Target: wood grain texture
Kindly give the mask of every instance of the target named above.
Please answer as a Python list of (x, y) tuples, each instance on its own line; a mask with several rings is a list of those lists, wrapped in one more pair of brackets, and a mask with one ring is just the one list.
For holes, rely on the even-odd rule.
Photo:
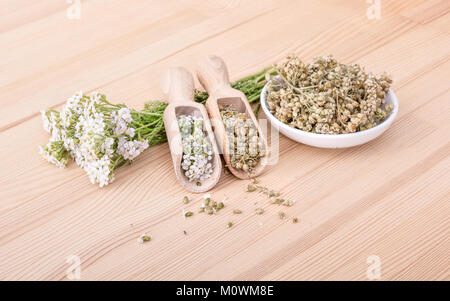
[[(68, 20), (65, 1), (3, 0), (0, 5), (0, 155), (3, 160), (0, 172), (0, 280), (67, 280), (67, 256), (74, 254), (81, 258), (81, 280), (347, 280), (366, 280), (367, 258), (371, 255), (380, 256), (382, 280), (450, 280), (450, 253), (449, 231), (450, 197), (450, 31), (450, 2), (445, 0), (383, 0), (380, 20), (369, 20), (366, 15), (367, 1), (330, 0), (322, 1), (292, 0), (208, 0), (158, 1), (82, 0), (80, 20)], [(120, 169), (114, 183), (102, 189), (89, 183), (87, 176), (72, 163), (65, 171), (55, 168), (42, 159), (37, 152), (38, 146), (46, 143), (48, 136), (42, 128), (39, 110), (48, 107), (59, 108), (67, 98), (79, 90), (104, 92), (112, 100), (140, 109), (145, 101), (163, 98), (158, 84), (163, 70), (171, 66), (184, 66), (193, 73), (197, 59), (212, 52), (225, 59), (233, 80), (260, 70), (294, 51), (307, 61), (317, 55), (333, 54), (343, 62), (364, 64), (367, 70), (390, 73), (394, 79), (393, 88), (400, 101), (399, 115), (391, 128), (379, 138), (365, 145), (348, 149), (334, 150), (311, 148), (280, 137), (280, 160), (260, 177), (262, 184), (281, 190), (284, 196), (298, 202), (285, 210), (289, 217), (298, 216), (299, 224), (277, 218), (279, 207), (269, 204), (263, 195), (244, 193), (247, 182), (224, 174), (211, 194), (216, 201), (226, 198), (226, 208), (215, 216), (196, 215), (186, 220), (182, 217), (182, 208), (198, 211), (202, 195), (187, 194), (175, 177), (167, 144), (151, 148), (130, 166)], [(152, 242), (138, 245), (137, 238), (144, 231), (152, 236)], [(186, 194), (195, 200), (185, 206), (181, 198)], [(258, 217), (253, 211), (262, 206), (266, 212)], [(230, 211), (241, 208), (243, 214), (236, 216)], [(227, 229), (228, 220), (235, 222), (233, 228)]]

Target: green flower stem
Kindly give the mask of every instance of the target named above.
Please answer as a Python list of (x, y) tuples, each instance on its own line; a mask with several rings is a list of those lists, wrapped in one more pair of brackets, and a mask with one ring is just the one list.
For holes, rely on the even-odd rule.
[[(142, 111), (132, 111), (131, 113), (133, 117), (133, 124), (137, 125), (136, 134), (141, 139), (146, 139), (151, 147), (152, 146), (166, 142), (167, 138), (165, 132), (163, 120), (163, 115), (164, 111), (167, 106), (167, 103), (160, 101), (150, 101), (145, 104), (145, 109)], [(263, 88), (267, 82), (266, 77), (266, 73), (272, 76), (276, 74), (272, 67), (268, 67), (257, 73), (240, 79), (231, 83), (232, 87), (241, 91), (245, 94), (250, 104), (251, 103), (255, 103), (260, 99), (260, 95)], [(207, 92), (195, 90), (194, 100), (199, 103), (205, 104), (205, 103), (209, 96)], [(116, 105), (109, 103), (105, 98), (104, 102), (116, 108), (123, 107), (123, 105)], [(255, 114), (259, 114), (260, 105), (258, 104), (255, 109)]]

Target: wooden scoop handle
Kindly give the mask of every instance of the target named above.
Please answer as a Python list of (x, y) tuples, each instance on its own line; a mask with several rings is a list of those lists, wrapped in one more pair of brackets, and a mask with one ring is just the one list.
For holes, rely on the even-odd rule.
[(181, 104), (189, 101), (193, 101), (194, 97), (194, 83), (192, 75), (189, 71), (182, 67), (173, 67), (165, 70), (162, 77), (161, 84), (161, 88), (168, 102), (173, 104), (177, 103)]
[(219, 57), (215, 55), (209, 55), (198, 62), (197, 75), (200, 82), (205, 89), (210, 95), (216, 92), (221, 89), (225, 89), (230, 88), (230, 84), (228, 71), (224, 61)]

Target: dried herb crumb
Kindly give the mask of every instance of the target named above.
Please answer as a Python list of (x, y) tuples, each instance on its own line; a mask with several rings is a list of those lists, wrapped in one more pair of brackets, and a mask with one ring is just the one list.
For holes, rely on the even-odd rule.
[(288, 207), (293, 206), (294, 202), (294, 201), (284, 199), (280, 198), (271, 197), (269, 201), (272, 204), (276, 204), (286, 206)]
[(194, 215), (195, 214), (191, 211), (189, 211), (185, 213), (185, 217), (190, 217)]
[(249, 184), (247, 187), (247, 191), (250, 192), (252, 192), (256, 191), (257, 187), (255, 185)]
[(260, 215), (264, 213), (264, 210), (262, 208), (258, 208), (255, 210), (256, 214)]
[(233, 213), (236, 214), (240, 214), (243, 212), (241, 210), (237, 209), (233, 210)]
[(186, 196), (184, 196), (183, 201), (184, 204), (188, 204), (189, 202), (189, 198)]
[(268, 196), (271, 197), (278, 197), (280, 194), (280, 192), (272, 190), (271, 189), (268, 193)]
[(141, 243), (149, 242), (151, 239), (151, 237), (150, 236), (145, 234), (141, 234), (139, 238), (138, 237), (138, 242)]
[(280, 219), (285, 219), (286, 218), (286, 214), (284, 212), (280, 211), (279, 214)]
[(297, 217), (294, 217), (292, 220), (293, 223), (298, 223), (298, 221), (299, 221)]
[(227, 223), (228, 228), (230, 228), (234, 225), (233, 224), (232, 222), (228, 222), (228, 225)]

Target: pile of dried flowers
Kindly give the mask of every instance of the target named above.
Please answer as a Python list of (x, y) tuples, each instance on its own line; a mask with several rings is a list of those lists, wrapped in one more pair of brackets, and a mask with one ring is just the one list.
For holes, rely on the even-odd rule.
[(233, 168), (239, 169), (251, 174), (259, 162), (261, 157), (265, 156), (265, 150), (263, 142), (260, 139), (258, 131), (251, 118), (248, 117), (247, 114), (239, 112), (231, 106), (219, 106), (219, 107), (226, 131), (231, 164)]
[(377, 76), (367, 72), (358, 64), (348, 65), (339, 62), (331, 56), (316, 57), (311, 64), (305, 64), (297, 56), (288, 56), (286, 61), (278, 68), (276, 68), (279, 77), (274, 78), (268, 86), (267, 102), (270, 111), (276, 118), (292, 127), (310, 132), (324, 134), (339, 134), (352, 133), (372, 128), (387, 118), (392, 110), (393, 105), (385, 105), (384, 99), (392, 82), (391, 78), (385, 74)]

